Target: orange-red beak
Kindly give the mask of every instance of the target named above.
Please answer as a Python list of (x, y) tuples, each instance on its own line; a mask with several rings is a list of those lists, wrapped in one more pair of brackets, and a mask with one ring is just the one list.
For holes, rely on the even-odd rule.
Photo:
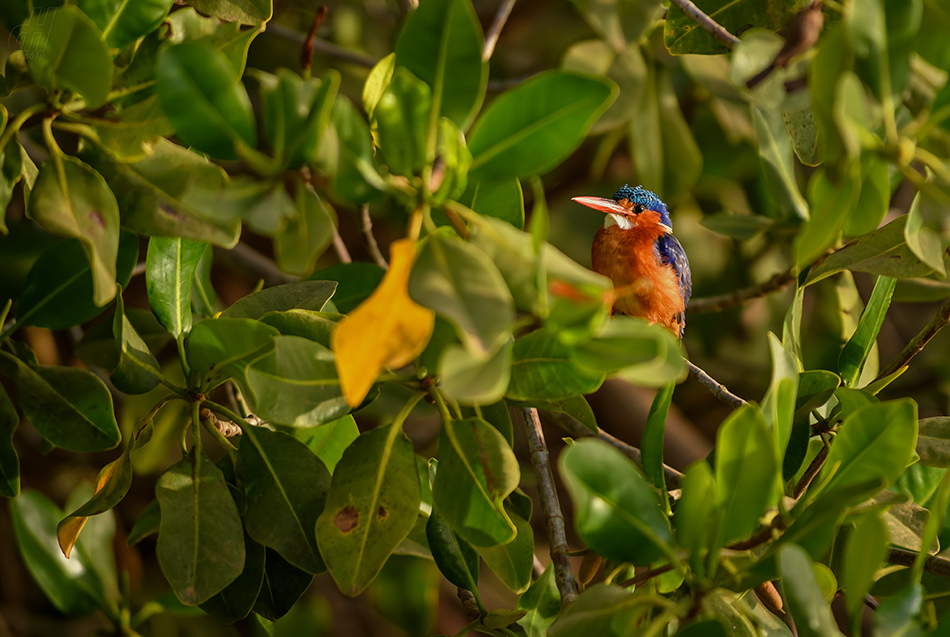
[(607, 214), (619, 214), (625, 216), (629, 216), (631, 211), (612, 199), (596, 197), (574, 197), (572, 201)]

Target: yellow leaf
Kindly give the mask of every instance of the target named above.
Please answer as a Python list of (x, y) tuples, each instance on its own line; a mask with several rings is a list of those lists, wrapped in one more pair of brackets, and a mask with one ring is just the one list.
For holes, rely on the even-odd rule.
[(403, 238), (393, 243), (390, 248), (391, 261), (389, 270), (378, 287), (370, 297), (356, 308), (334, 330), (331, 342), (343, 395), (351, 407), (357, 407), (363, 400), (381, 371), (388, 367), (397, 368), (410, 363), (424, 350), (431, 336), (434, 323), (434, 313), (410, 300), (407, 289), (411, 267), (416, 256), (415, 242)]
[[(60, 522), (57, 529), (58, 542), (65, 557), (69, 559), (73, 548), (89, 516), (74, 516), (70, 515)], [(123, 456), (105, 466), (99, 473), (94, 495), (98, 494), (103, 488), (116, 474), (121, 463), (128, 460), (123, 453)]]

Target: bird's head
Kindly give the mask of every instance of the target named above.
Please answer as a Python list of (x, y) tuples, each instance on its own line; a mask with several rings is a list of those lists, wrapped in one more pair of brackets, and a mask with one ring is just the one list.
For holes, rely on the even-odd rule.
[(609, 199), (597, 197), (576, 197), (571, 200), (583, 205), (608, 214), (605, 227), (616, 225), (625, 230), (644, 224), (659, 224), (667, 234), (672, 232), (672, 225), (666, 205), (662, 202), (656, 194), (639, 186), (635, 187), (624, 185)]

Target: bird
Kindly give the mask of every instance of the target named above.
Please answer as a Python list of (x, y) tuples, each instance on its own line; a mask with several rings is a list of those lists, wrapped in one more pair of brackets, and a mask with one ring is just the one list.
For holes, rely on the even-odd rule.
[(770, 75), (777, 68), (785, 68), (793, 58), (813, 47), (817, 41), (822, 30), (824, 19), (822, 11), (823, 0), (813, 0), (810, 4), (796, 15), (785, 29), (786, 40), (782, 48), (770, 64), (757, 74), (746, 82), (747, 87), (751, 90)]
[(572, 201), (607, 214), (603, 228), (599, 229), (592, 243), (592, 266), (594, 271), (611, 279), (617, 294), (612, 307), (612, 313), (643, 318), (653, 324), (660, 324), (671, 330), (677, 338), (682, 338), (685, 328), (685, 312), (692, 290), (691, 273), (687, 256), (682, 246), (672, 233), (672, 225), (667, 207), (656, 194), (639, 186), (624, 185), (609, 199), (598, 197), (573, 197)]

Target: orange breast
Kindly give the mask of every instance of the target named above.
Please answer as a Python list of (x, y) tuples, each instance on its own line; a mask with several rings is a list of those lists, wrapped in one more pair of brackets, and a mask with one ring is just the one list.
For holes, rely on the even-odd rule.
[(679, 290), (678, 277), (671, 266), (660, 262), (652, 246), (663, 231), (659, 228), (638, 226), (625, 230), (616, 225), (598, 230), (592, 246), (592, 264), (595, 271), (610, 278), (618, 295), (613, 306), (614, 312), (625, 315), (642, 317), (652, 323), (658, 323), (671, 329), (678, 338), (680, 334), (679, 315), (684, 311), (684, 303)]

